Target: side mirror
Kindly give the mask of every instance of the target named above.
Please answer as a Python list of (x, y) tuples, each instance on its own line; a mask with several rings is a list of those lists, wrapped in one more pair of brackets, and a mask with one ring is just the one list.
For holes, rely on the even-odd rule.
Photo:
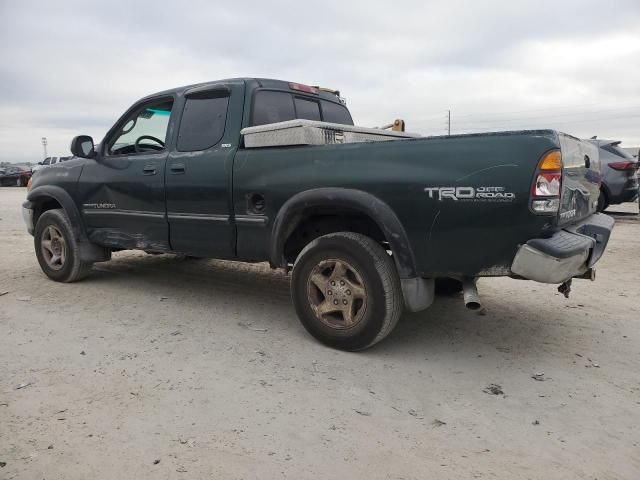
[(94, 158), (96, 154), (93, 140), (91, 136), (84, 135), (80, 135), (73, 138), (70, 148), (72, 154), (78, 157), (85, 158)]
[(43, 164), (42, 160), (41, 162), (37, 162), (38, 165), (43, 165)]

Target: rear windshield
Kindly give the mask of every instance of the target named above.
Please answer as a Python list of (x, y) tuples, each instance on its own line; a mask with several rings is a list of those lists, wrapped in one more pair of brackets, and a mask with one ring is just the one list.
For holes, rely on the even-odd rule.
[(606, 151), (622, 158), (629, 159), (633, 159), (634, 157), (629, 153), (624, 150), (618, 146), (613, 144), (609, 144), (602, 147), (604, 151)]
[(294, 101), (296, 110), (296, 118), (321, 121), (320, 106), (319, 102), (296, 97)]
[(286, 92), (261, 90), (255, 94), (251, 124), (254, 126), (280, 122), (296, 119), (321, 120), (327, 122), (354, 125), (347, 108), (342, 105), (324, 100), (298, 97)]

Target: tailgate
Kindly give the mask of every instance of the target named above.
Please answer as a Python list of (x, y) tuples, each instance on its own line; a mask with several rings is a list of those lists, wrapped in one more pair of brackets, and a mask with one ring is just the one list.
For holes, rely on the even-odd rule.
[(562, 187), (558, 224), (563, 225), (583, 219), (596, 212), (601, 180), (600, 165), (598, 148), (591, 143), (559, 132), (563, 166)]

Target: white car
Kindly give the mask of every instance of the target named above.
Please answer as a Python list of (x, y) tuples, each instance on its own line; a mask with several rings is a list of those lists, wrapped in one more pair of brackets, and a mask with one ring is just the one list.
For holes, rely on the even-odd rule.
[(48, 157), (44, 159), (44, 160), (31, 168), (32, 173), (34, 173), (38, 170), (47, 166), (52, 165), (53, 165), (60, 162), (65, 161), (71, 158), (71, 156), (67, 156), (65, 157)]

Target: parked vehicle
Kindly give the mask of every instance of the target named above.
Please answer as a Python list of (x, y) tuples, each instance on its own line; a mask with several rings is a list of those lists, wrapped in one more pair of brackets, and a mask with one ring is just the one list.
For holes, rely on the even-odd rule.
[(600, 185), (598, 150), (593, 144), (552, 130), (525, 131), (421, 138), (402, 133), (354, 127), (350, 113), (337, 92), (275, 80), (247, 78), (220, 81), (169, 90), (143, 98), (124, 113), (97, 148), (90, 136), (74, 137), (70, 149), (78, 158), (41, 170), (22, 208), (28, 231), (34, 235), (35, 254), (44, 273), (55, 281), (72, 282), (88, 275), (94, 262), (109, 261), (112, 250), (133, 249), (255, 262), (268, 261), (272, 267), (292, 271), (291, 292), (295, 309), (304, 327), (321, 342), (343, 350), (362, 350), (387, 337), (404, 310), (420, 311), (433, 303), (436, 279), (454, 278), (462, 286), (467, 307), (481, 308), (475, 281), (482, 276), (507, 276), (560, 285), (566, 295), (572, 278), (593, 278), (593, 268), (605, 249), (614, 221), (608, 216), (595, 213)]
[(68, 160), (69, 159), (73, 157), (69, 156), (65, 156), (63, 157), (48, 157), (44, 159), (44, 160), (31, 168), (32, 173), (34, 173), (40, 169), (44, 167)]
[(31, 172), (23, 167), (19, 166), (7, 166), (0, 169), (0, 186), (26, 186), (31, 176)]
[(598, 211), (601, 212), (611, 205), (634, 201), (638, 198), (639, 188), (637, 174), (639, 164), (637, 159), (631, 154), (620, 147), (621, 141), (608, 140), (592, 138), (590, 141), (599, 148), (599, 153), (603, 178), (601, 186), (601, 192), (599, 198)]

